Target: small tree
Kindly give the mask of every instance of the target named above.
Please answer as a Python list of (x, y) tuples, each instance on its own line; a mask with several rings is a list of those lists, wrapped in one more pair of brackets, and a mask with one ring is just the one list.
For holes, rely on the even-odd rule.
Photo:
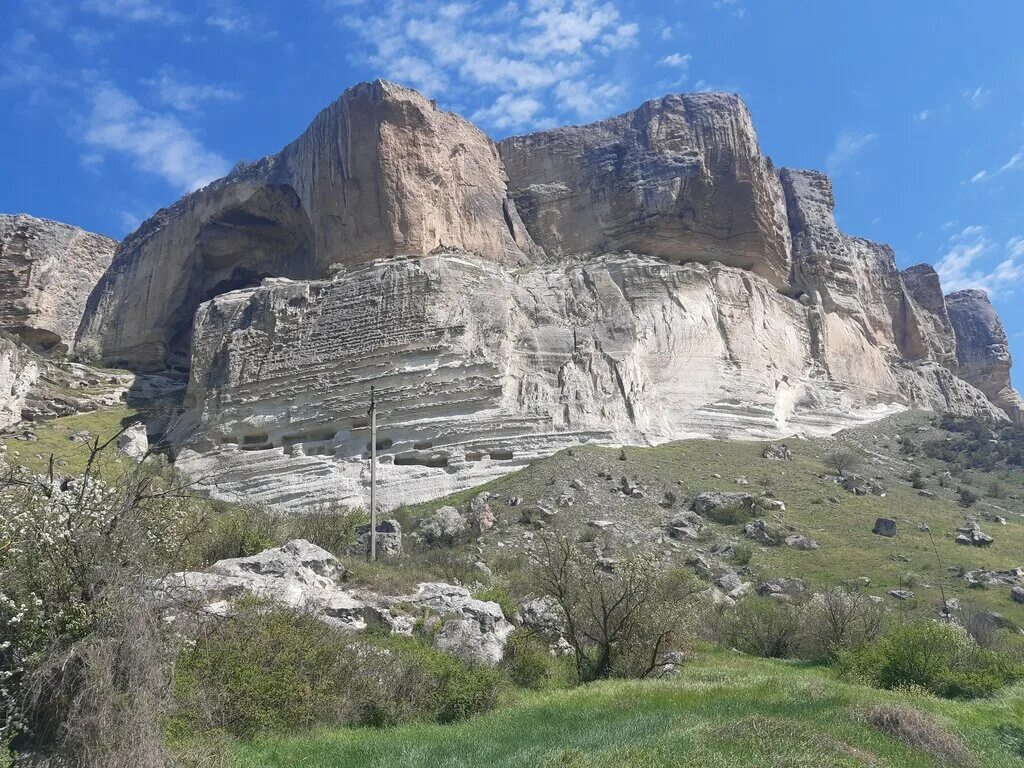
[(834, 470), (841, 476), (845, 476), (849, 473), (854, 471), (861, 465), (862, 460), (860, 455), (850, 450), (845, 449), (842, 449), (831, 452), (825, 456), (825, 461), (826, 465)]
[(814, 596), (807, 606), (805, 635), (803, 651), (807, 657), (821, 660), (832, 659), (841, 652), (855, 650), (878, 639), (884, 628), (885, 608), (871, 601), (870, 596), (857, 592), (849, 592), (836, 586)]
[(673, 664), (683, 639), (685, 601), (697, 590), (695, 585), (679, 585), (667, 578), (657, 560), (648, 554), (639, 554), (615, 565), (612, 571), (603, 570), (597, 557), (587, 553), (564, 536), (550, 535), (541, 538), (539, 551), (534, 557), (533, 582), (540, 591), (556, 601), (564, 617), (564, 637), (572, 648), (578, 677), (583, 682), (615, 676), (646, 678), (660, 675)]
[(965, 486), (960, 486), (957, 490), (958, 498), (960, 506), (967, 508), (972, 507), (979, 499), (978, 495), (971, 489)]

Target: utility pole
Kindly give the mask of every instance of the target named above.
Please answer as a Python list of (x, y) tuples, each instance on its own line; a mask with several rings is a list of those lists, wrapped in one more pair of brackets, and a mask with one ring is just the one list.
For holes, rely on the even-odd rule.
[(376, 475), (376, 456), (377, 450), (376, 419), (375, 388), (371, 384), (370, 397), (370, 406), (368, 412), (370, 419), (371, 438), (370, 443), (370, 561), (376, 561), (376, 502), (375, 497)]

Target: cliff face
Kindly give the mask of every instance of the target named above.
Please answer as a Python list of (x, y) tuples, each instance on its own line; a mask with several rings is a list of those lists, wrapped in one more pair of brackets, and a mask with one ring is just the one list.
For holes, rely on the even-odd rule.
[(226, 294), (203, 305), (197, 314), (189, 399), (191, 444), (179, 457), (179, 465), (197, 477), (217, 477), (214, 492), (302, 510), (313, 499), (363, 505), (367, 491), (367, 392), (375, 384), (380, 410), (381, 499), (385, 506), (427, 499), (466, 488), (522, 466), (526, 461), (581, 442), (654, 443), (694, 436), (751, 437), (827, 433), (911, 406), (955, 412), (997, 414), (981, 394), (932, 361), (899, 367), (869, 341), (856, 320), (793, 301), (757, 275), (721, 265), (677, 265), (649, 257), (605, 255), (570, 264), (537, 265), (512, 272), (464, 253), (355, 266), (326, 282), (267, 281), (260, 288)]
[(670, 95), (613, 119), (581, 127), (568, 127), (504, 140), (497, 145), (509, 176), (510, 191), (533, 239), (550, 255), (633, 251), (680, 262), (717, 262), (753, 271), (779, 288), (788, 282), (790, 246), (782, 188), (769, 160), (761, 154), (749, 113), (737, 96), (722, 94)]
[(949, 294), (945, 299), (956, 338), (960, 377), (980, 390), (1017, 423), (1024, 423), (1024, 402), (1018, 392), (1011, 386), (1010, 375), (1012, 360), (1004, 327), (987, 294), (983, 290), (969, 289)]
[(693, 436), (756, 437), (828, 433), (908, 407), (1020, 419), (1020, 399), (1010, 386), (1005, 335), (988, 301), (943, 296), (935, 270), (923, 265), (899, 272), (891, 247), (843, 234), (835, 224), (832, 182), (818, 171), (775, 170), (759, 148), (748, 112), (738, 97), (719, 94), (668, 96), (612, 120), (505, 140), (496, 146), (470, 124), (408, 89), (380, 82), (352, 87), (281, 153), (240, 169), (156, 214), (126, 241), (90, 297), (79, 342), (97, 346), (106, 361), (140, 370), (188, 368), (190, 380), (185, 412), (171, 431), (181, 469), (216, 480), (211, 492), (299, 510), (318, 502), (363, 503), (368, 493), (366, 406), (370, 385), (378, 388), (382, 497), (386, 505), (429, 498), (482, 482), (560, 448), (583, 442), (654, 443)]
[(254, 285), (268, 275), (309, 279), (327, 277), (334, 267), (400, 254), (422, 255), (451, 247), (475, 253), (479, 258), (509, 265), (524, 263), (541, 254), (526, 232), (506, 191), (505, 177), (493, 142), (459, 116), (437, 110), (435, 104), (414, 91), (380, 81), (352, 87), (318, 116), (303, 135), (277, 155), (246, 166), (156, 214), (123, 243), (110, 270), (94, 291), (79, 336), (98, 345), (106, 362), (142, 369), (188, 366), (192, 318), (199, 304), (222, 292)]
[(19, 337), (24, 342), (40, 350), (66, 349), (73, 343), (90, 291), (111, 263), (117, 244), (114, 240), (61, 223), (37, 218), (23, 214), (13, 215), (0, 214), (0, 328)]

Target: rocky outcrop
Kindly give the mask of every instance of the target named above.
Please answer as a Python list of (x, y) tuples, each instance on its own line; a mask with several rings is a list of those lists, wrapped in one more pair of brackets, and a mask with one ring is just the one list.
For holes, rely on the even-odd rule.
[(117, 244), (115, 240), (65, 224), (21, 214), (15, 215), (0, 214), (0, 329), (16, 335), (25, 343), (41, 351), (65, 350), (73, 343), (90, 291), (111, 263)]
[(920, 311), (920, 317), (925, 325), (925, 334), (930, 343), (936, 360), (956, 374), (958, 367), (956, 337), (948, 311), (939, 276), (935, 269), (929, 264), (917, 264), (900, 272), (904, 285)]
[(974, 413), (990, 408), (984, 397), (934, 362), (908, 364), (873, 346), (856, 318), (838, 313), (823, 316), (824, 344), (814, 327), (822, 312), (779, 293), (768, 281), (744, 270), (697, 263), (678, 265), (650, 257), (608, 255), (562, 265), (538, 265), (513, 272), (465, 254), (382, 261), (350, 268), (327, 281), (268, 280), (259, 288), (224, 294), (203, 305), (197, 313), (185, 435), (177, 462), (225, 498), (248, 498), (298, 510), (322, 500), (364, 505), (368, 488), (369, 431), (366, 415), (370, 384), (377, 386), (380, 500), (386, 507), (452, 493), (516, 469), (532, 459), (581, 442), (654, 443), (695, 436), (750, 437), (827, 433), (911, 406)]
[(779, 288), (788, 283), (790, 248), (783, 193), (771, 162), (761, 154), (749, 112), (738, 96), (718, 93), (670, 95), (613, 119), (581, 127), (568, 127), (507, 139), (498, 144), (509, 178), (509, 187), (531, 236), (552, 256), (629, 250), (678, 262), (717, 262), (755, 272)]
[(39, 365), (24, 353), (15, 342), (0, 335), (0, 430), (13, 426), (22, 420), (26, 399), (39, 376)]
[(79, 337), (96, 344), (106, 362), (136, 368), (187, 367), (193, 313), (202, 302), (227, 291), (253, 285), (268, 276), (304, 279), (327, 277), (334, 268), (396, 255), (424, 255), (438, 250), (459, 249), (486, 261), (514, 265), (539, 255), (507, 194), (505, 176), (494, 144), (474, 126), (412, 90), (378, 80), (350, 88), (335, 103), (319, 114), (303, 135), (278, 154), (249, 165), (241, 164), (230, 175), (158, 212), (122, 243), (111, 269), (93, 293)]
[(1024, 401), (1011, 384), (1010, 373), (1012, 360), (1004, 327), (986, 292), (978, 289), (967, 289), (945, 296), (949, 314), (956, 335), (959, 376), (980, 390), (1017, 423), (1024, 423)]
[(348, 631), (359, 632), (373, 627), (400, 634), (412, 634), (416, 621), (435, 620), (437, 631), (431, 636), (435, 645), (469, 663), (494, 665), (501, 661), (507, 639), (513, 630), (497, 603), (477, 600), (464, 587), (442, 583), (421, 583), (411, 595), (388, 596), (345, 585), (346, 569), (331, 553), (301, 538), (252, 556), (218, 561), (204, 571), (174, 573), (154, 584), (153, 599), (167, 619), (172, 620), (188, 610), (216, 616), (230, 615), (238, 598), (249, 596), (310, 613), (326, 623)]

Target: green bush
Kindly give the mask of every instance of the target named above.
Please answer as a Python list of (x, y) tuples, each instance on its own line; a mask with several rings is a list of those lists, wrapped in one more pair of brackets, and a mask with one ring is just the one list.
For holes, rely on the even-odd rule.
[(997, 653), (979, 648), (963, 628), (954, 624), (924, 620), (896, 626), (873, 644), (852, 653), (840, 654), (839, 665), (845, 672), (883, 688), (921, 687), (939, 696), (954, 698), (975, 698), (989, 695), (1002, 686), (1018, 678), (1021, 672), (1019, 665)]
[(748, 505), (742, 504), (726, 507), (720, 507), (706, 511), (703, 516), (713, 521), (723, 525), (740, 525), (751, 521), (756, 517), (756, 513)]
[(497, 603), (506, 617), (511, 617), (517, 613), (518, 609), (517, 603), (511, 595), (506, 587), (500, 584), (494, 584), (478, 592), (474, 596), (475, 598), (483, 601), (489, 601)]
[(287, 536), (283, 526), (283, 519), (280, 515), (254, 505), (232, 505), (215, 502), (213, 512), (207, 529), (198, 541), (198, 559), (201, 565), (208, 565), (222, 559), (247, 557), (284, 543)]
[(512, 683), (523, 688), (540, 689), (567, 686), (575, 676), (572, 666), (572, 660), (567, 657), (552, 656), (547, 642), (536, 634), (524, 629), (516, 629), (509, 638), (502, 665)]
[(239, 602), (232, 617), (215, 623), (207, 634), (181, 653), (175, 671), (176, 728), (180, 731), (193, 727), (220, 730), (240, 738), (326, 726), (349, 725), (388, 726), (413, 720), (454, 721), (495, 706), (506, 679), (501, 670), (470, 666), (418, 639), (403, 637), (353, 637), (306, 614), (273, 607), (248, 599)]

